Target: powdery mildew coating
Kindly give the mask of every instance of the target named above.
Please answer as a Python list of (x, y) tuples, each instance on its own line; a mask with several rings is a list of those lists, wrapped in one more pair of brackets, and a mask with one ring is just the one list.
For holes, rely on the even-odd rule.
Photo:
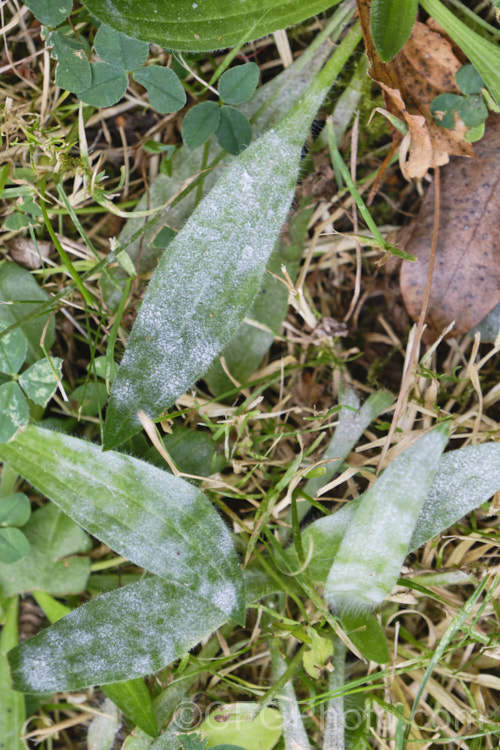
[(82, 689), (88, 686), (129, 679), (155, 672), (178, 658), (226, 621), (226, 615), (201, 596), (195, 595), (189, 587), (167, 583), (158, 578), (151, 578), (103, 595), (73, 611), (46, 630), (17, 647), (9, 656), (12, 674), (16, 689), (26, 692), (45, 692)]
[(372, 487), (363, 497), (345, 533), (327, 579), (324, 595), (328, 604), (335, 609), (356, 609), (364, 607), (375, 608), (389, 594), (397, 580), (401, 566), (407, 553), (418, 516), (439, 464), (439, 459), (447, 441), (448, 429), (439, 427), (428, 433), (395, 459)]
[(112, 390), (105, 427), (105, 446), (117, 446), (141, 427), (136, 414), (140, 408), (153, 418), (157, 417), (202, 376), (236, 331), (258, 292), (267, 262), (289, 211), (298, 175), (302, 147), (312, 120), (331, 83), (327, 65), (298, 103), (280, 123), (256, 141), (228, 167), (165, 252), (152, 278), (129, 339), (128, 345)]
[(113, 388), (108, 419), (112, 422), (139, 424), (136, 413), (141, 407), (151, 418), (159, 415), (159, 409), (168, 407), (204, 373), (229, 340), (251, 305), (257, 292), (270, 254), (290, 206), (297, 177), (300, 151), (295, 144), (291, 148), (274, 130), (258, 141), (259, 151), (229, 167), (164, 254), (151, 281), (135, 323)]
[[(448, 452), (441, 457), (433, 482), (420, 511), (410, 542), (409, 551), (415, 550), (454, 524), (464, 516), (490, 499), (500, 488), (500, 443), (487, 443)], [(312, 544), (313, 554), (307, 570), (318, 581), (325, 581), (342, 540), (363, 497), (363, 495), (342, 506), (337, 512), (316, 520), (304, 530), (303, 546), (307, 551)]]
[(229, 616), (242, 617), (244, 613), (244, 597), (242, 575), (231, 537), (225, 525), (205, 496), (193, 485), (145, 462), (117, 452), (103, 452), (100, 447), (80, 439), (31, 426), (2, 448), (1, 455), (41, 492), (45, 494), (76, 522), (106, 544), (135, 563), (171, 582), (184, 586), (195, 596), (201, 596)]
[(410, 550), (416, 549), (429, 539), (448, 528), (464, 516), (490, 499), (500, 488), (500, 443), (487, 443), (479, 445), (473, 445), (443, 454), (435, 479), (422, 507), (416, 528), (411, 540)]

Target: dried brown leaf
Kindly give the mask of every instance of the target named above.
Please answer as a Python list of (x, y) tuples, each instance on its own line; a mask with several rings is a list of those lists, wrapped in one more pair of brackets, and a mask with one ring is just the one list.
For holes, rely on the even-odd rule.
[[(500, 116), (493, 115), (488, 119), (484, 138), (476, 144), (477, 158), (466, 161), (454, 158), (441, 172), (440, 223), (436, 261), (426, 321), (433, 332), (440, 332), (453, 321), (457, 323), (451, 335), (463, 334), (480, 322), (500, 301)], [(417, 319), (420, 312), (426, 283), (434, 218), (434, 184), (427, 192), (420, 212), (412, 227), (411, 236), (404, 249), (418, 257), (417, 263), (403, 262), (401, 270), (401, 289), (407, 310), (413, 319)]]
[[(455, 55), (450, 41), (437, 31), (422, 23), (416, 22), (409, 40), (399, 54), (388, 63), (383, 63), (377, 53), (370, 35), (369, 22), (370, 0), (358, 0), (358, 6), (366, 49), (370, 63), (370, 75), (383, 89), (388, 110), (405, 120), (409, 129), (408, 133), (403, 139), (400, 150), (400, 164), (406, 178), (423, 177), (430, 168), (448, 164), (449, 155), (474, 156), (473, 148), (464, 138), (466, 128), (459, 119), (453, 131), (443, 128), (436, 124), (430, 110), (431, 101), (440, 93), (460, 93), (455, 82), (455, 74), (462, 64)], [(400, 139), (399, 133), (393, 136)]]

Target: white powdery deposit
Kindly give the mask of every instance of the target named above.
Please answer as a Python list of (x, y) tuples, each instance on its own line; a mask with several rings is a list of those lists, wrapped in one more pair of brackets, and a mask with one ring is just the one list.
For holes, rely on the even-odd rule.
[(253, 143), (227, 168), (210, 192), (200, 203), (164, 254), (152, 278), (129, 339), (128, 345), (112, 389), (104, 434), (106, 448), (114, 447), (140, 428), (137, 412), (141, 409), (155, 419), (204, 374), (237, 330), (258, 292), (266, 266), (289, 210), (298, 176), (301, 152), (310, 124), (331, 82), (322, 81), (318, 78), (295, 107), (280, 123)]
[(419, 513), (429, 490), (448, 436), (446, 428), (438, 427), (428, 433), (396, 458), (363, 497), (351, 520), (329, 573), (325, 588), (324, 598), (332, 608), (350, 607), (355, 609), (364, 606), (372, 608), (380, 604), (396, 583), (401, 566), (407, 553)]
[[(244, 606), (243, 581), (239, 564), (229, 531), (207, 498), (193, 485), (143, 461), (112, 451), (103, 453), (100, 447), (80, 439), (31, 426), (5, 447), (2, 456), (28, 480), (80, 525), (113, 549), (137, 564), (169, 581), (188, 586), (193, 595), (201, 595), (214, 602), (226, 587), (232, 587), (232, 601), (236, 615), (240, 615)], [(229, 615), (234, 614), (232, 610), (223, 610)]]
[(83, 605), (38, 635), (17, 647), (9, 656), (14, 682), (18, 688), (27, 692), (45, 692), (81, 689), (93, 685), (134, 678), (155, 672), (181, 656), (226, 621), (227, 616), (202, 597), (193, 596), (191, 591), (182, 586), (169, 585), (157, 577), (126, 586)]

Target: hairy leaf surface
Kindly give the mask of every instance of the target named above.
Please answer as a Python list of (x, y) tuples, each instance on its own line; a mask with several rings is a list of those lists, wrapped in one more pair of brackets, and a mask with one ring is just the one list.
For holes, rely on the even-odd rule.
[[(409, 552), (414, 551), (458, 521), (464, 516), (490, 499), (500, 488), (500, 443), (486, 443), (448, 452), (441, 457), (434, 480), (421, 509), (410, 541)], [(346, 504), (338, 511), (315, 521), (306, 528), (303, 535), (303, 544), (306, 551), (311, 547), (312, 555), (308, 570), (315, 580), (324, 582), (343, 538), (363, 497), (362, 495)], [(294, 552), (291, 548), (287, 553), (294, 560)], [(297, 560), (292, 563), (297, 566)]]
[(373, 607), (381, 603), (390, 592), (397, 580), (401, 566), (406, 555), (419, 513), (438, 467), (439, 459), (448, 439), (449, 425), (440, 425), (425, 435), (396, 458), (364, 495), (342, 540), (327, 579), (324, 596), (330, 606), (357, 610), (362, 606)]
[(238, 328), (258, 292), (265, 268), (291, 204), (298, 174), (302, 147), (315, 114), (331, 84), (359, 41), (359, 31), (353, 28), (338, 47), (334, 55), (298, 103), (280, 123), (256, 141), (228, 167), (209, 194), (198, 206), (163, 256), (151, 280), (130, 336), (128, 345), (111, 392), (104, 434), (105, 449), (114, 448), (142, 428), (136, 412), (141, 408), (154, 420), (204, 374)]
[(208, 600), (182, 583), (168, 583), (157, 576), (122, 588), (86, 603), (48, 628), (11, 651), (9, 657), (14, 685), (21, 692), (35, 693), (81, 689), (93, 685), (121, 681), (153, 673), (179, 658), (227, 620), (227, 614), (218, 609)]
[(223, 0), (200, 0), (196, 2), (189, 0), (140, 0), (85, 0), (85, 5), (98, 19), (128, 36), (171, 49), (191, 51), (206, 51), (224, 48), (262, 37), (272, 32), (300, 22), (336, 4), (340, 0), (308, 0), (307, 4), (300, 0), (249, 0), (228, 4)]
[(244, 621), (244, 599), (242, 575), (228, 530), (206, 497), (191, 484), (133, 457), (113, 452), (103, 453), (99, 445), (31, 425), (9, 443), (1, 446), (0, 457), (56, 504), (75, 521), (109, 546), (141, 566), (176, 584), (187, 587), (193, 596), (199, 595), (239, 622)]

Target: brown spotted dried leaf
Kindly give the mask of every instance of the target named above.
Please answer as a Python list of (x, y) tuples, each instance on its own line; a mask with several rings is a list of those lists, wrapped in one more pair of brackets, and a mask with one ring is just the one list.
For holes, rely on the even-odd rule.
[[(449, 130), (437, 125), (430, 111), (430, 104), (437, 95), (443, 93), (461, 94), (455, 82), (455, 74), (462, 64), (455, 55), (451, 43), (444, 35), (422, 23), (416, 22), (409, 40), (398, 55), (388, 63), (383, 63), (377, 53), (370, 35), (369, 24), (370, 0), (357, 0), (365, 45), (370, 63), (370, 76), (382, 87), (388, 111), (405, 120), (409, 131), (402, 141), (400, 149), (400, 164), (406, 178), (423, 177), (430, 168), (447, 164), (451, 155), (474, 156), (473, 148), (464, 138), (466, 129), (463, 123), (457, 119), (455, 129)], [(398, 134), (394, 134), (397, 139), (402, 137)]]
[[(472, 160), (452, 159), (449, 165), (441, 170), (440, 223), (436, 260), (426, 321), (434, 333), (439, 333), (455, 320), (455, 326), (451, 335), (463, 334), (480, 322), (500, 301), (500, 115), (493, 115), (487, 120), (485, 137), (476, 146), (477, 158)], [(403, 262), (401, 270), (401, 288), (405, 304), (411, 317), (416, 320), (420, 313), (427, 277), (434, 218), (434, 184), (427, 192), (419, 214), (412, 227), (405, 249), (419, 258), (416, 263)]]

